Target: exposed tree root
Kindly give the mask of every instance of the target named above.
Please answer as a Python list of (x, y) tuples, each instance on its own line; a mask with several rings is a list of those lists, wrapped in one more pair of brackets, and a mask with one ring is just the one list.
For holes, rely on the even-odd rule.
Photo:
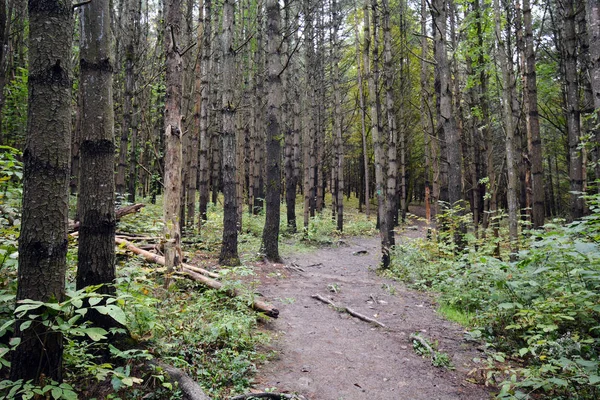
[(312, 297), (322, 302), (330, 305), (339, 310), (346, 312), (354, 317), (369, 323), (385, 328), (386, 326), (382, 323), (376, 320), (359, 313), (348, 307), (338, 306), (334, 303), (318, 294), (312, 295)]
[(272, 393), (262, 392), (264, 393), (251, 393), (232, 397), (228, 400), (245, 400), (258, 399), (287, 400), (307, 400), (304, 396), (296, 394)]
[[(191, 378), (186, 372), (160, 361), (153, 361), (148, 362), (151, 364), (159, 367), (168, 374), (171, 380), (177, 383), (184, 396), (184, 400), (212, 400), (203, 390), (198, 383)], [(307, 400), (304, 396), (296, 394), (272, 393), (263, 392), (261, 393), (250, 393), (232, 397), (228, 400), (242, 400), (261, 399), (284, 400)]]

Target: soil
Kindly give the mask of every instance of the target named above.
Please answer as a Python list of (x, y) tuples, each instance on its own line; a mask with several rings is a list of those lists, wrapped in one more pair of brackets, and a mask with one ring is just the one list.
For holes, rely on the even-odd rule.
[[(409, 290), (400, 283), (378, 276), (375, 271), (380, 259), (379, 237), (347, 238), (331, 247), (304, 254), (294, 254), (284, 259), (285, 264), (260, 263), (258, 267), (261, 284), (259, 291), (280, 310), (280, 318), (266, 323), (267, 328), (273, 331), (275, 339), (272, 344), (277, 356), (260, 367), (255, 383), (255, 389), (262, 391), (273, 388), (278, 392), (299, 393), (312, 400), (413, 399), (488, 399), (492, 396), (488, 388), (468, 382), (468, 372), (474, 368), (473, 358), (482, 356), (475, 343), (464, 341), (465, 328), (446, 320), (436, 313), (435, 299), (431, 295)], [(419, 333), (431, 343), (438, 343), (438, 351), (449, 354), (455, 370), (433, 366), (430, 358), (416, 354), (409, 335)], [(377, 327), (338, 310), (311, 297), (317, 294), (330, 300), (340, 307), (349, 307), (359, 313), (383, 323), (387, 328)], [(413, 225), (396, 235), (398, 239), (404, 240), (425, 235), (426, 226), (413, 220)]]

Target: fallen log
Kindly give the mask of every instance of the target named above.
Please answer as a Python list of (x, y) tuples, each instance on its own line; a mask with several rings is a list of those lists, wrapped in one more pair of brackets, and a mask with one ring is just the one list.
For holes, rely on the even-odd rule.
[[(146, 261), (159, 264), (160, 265), (164, 265), (165, 261), (164, 257), (159, 255), (139, 248), (135, 246), (130, 242), (126, 240), (116, 237), (115, 242), (120, 245), (124, 245), (127, 249), (134, 253), (143, 257)], [(219, 275), (213, 272), (197, 267), (186, 264), (182, 264), (183, 267), (195, 272), (215, 278), (219, 278)]]
[[(219, 290), (223, 288), (223, 284), (209, 277), (219, 278), (219, 275), (201, 268), (185, 264), (181, 264), (181, 270), (175, 272), (178, 274), (183, 275), (203, 284), (213, 289)], [(140, 249), (124, 239), (115, 238), (115, 243), (126, 246), (128, 250), (143, 257), (146, 261), (163, 265), (165, 264), (165, 260), (162, 256)], [(277, 318), (279, 314), (279, 310), (268, 304), (254, 298), (252, 308), (265, 314), (273, 318)], [(239, 296), (239, 292), (233, 289), (226, 290), (230, 296), (234, 297)]]
[[(177, 274), (186, 276), (207, 286), (214, 289), (219, 290), (223, 288), (223, 284), (219, 282), (197, 273), (189, 269), (184, 265), (181, 271), (176, 271)], [(265, 302), (255, 299), (254, 299), (251, 306), (254, 310), (265, 313), (268, 317), (277, 318), (279, 314), (279, 310), (275, 308), (271, 305)], [(229, 295), (233, 297), (239, 296), (240, 294), (237, 290), (233, 289), (227, 289), (226, 292)]]
[(339, 310), (344, 311), (354, 317), (369, 323), (385, 328), (386, 326), (382, 323), (376, 320), (359, 313), (348, 307), (338, 306), (334, 303), (318, 294), (312, 295), (312, 297), (322, 302), (330, 305)]
[(209, 396), (205, 394), (199, 384), (191, 378), (188, 374), (181, 370), (165, 363), (159, 361), (157, 362), (150, 362), (159, 367), (167, 373), (172, 381), (177, 382), (179, 388), (183, 393), (184, 397), (183, 398), (187, 400), (212, 400)]
[[(142, 203), (121, 207), (115, 210), (115, 217), (118, 222), (122, 217), (130, 214), (137, 213), (146, 205)], [(77, 221), (69, 220), (68, 224), (68, 228), (69, 232), (73, 232), (78, 231), (81, 222)]]

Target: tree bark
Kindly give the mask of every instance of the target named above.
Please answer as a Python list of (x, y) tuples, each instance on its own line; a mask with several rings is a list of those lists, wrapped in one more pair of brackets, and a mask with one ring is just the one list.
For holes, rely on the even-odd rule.
[(565, 100), (569, 155), (570, 203), (570, 219), (575, 220), (581, 218), (584, 212), (584, 203), (582, 198), (583, 184), (584, 178), (582, 172), (583, 161), (581, 149), (579, 147), (581, 133), (580, 126), (579, 87), (577, 72), (577, 37), (575, 25), (575, 5), (573, 0), (565, 0), (561, 1), (563, 22), (563, 41), (562, 46), (564, 61), (565, 85)]
[[(115, 248), (114, 244), (116, 225), (115, 207), (114, 158), (114, 115), (112, 97), (114, 53), (112, 47), (112, 35), (110, 21), (110, 7), (109, 0), (97, 0), (81, 8), (80, 21), (80, 52), (81, 140), (80, 144), (81, 160), (79, 199), (79, 231), (78, 262), (76, 285), (78, 290), (88, 286), (104, 284), (98, 292), (111, 295), (116, 292), (113, 284), (116, 277), (115, 264)], [(106, 328), (115, 326), (114, 319), (93, 311), (86, 316), (97, 325)]]
[(332, 29), (333, 75), (333, 127), (335, 138), (335, 190), (333, 195), (336, 196), (336, 206), (337, 230), (342, 233), (344, 222), (344, 204), (343, 200), (344, 188), (344, 144), (342, 132), (342, 102), (340, 70), (339, 64), (340, 62), (340, 42), (338, 34), (341, 24), (341, 14), (340, 5), (336, 0), (332, 0), (332, 21), (333, 25)]
[(446, 46), (447, 40), (446, 23), (448, 4), (448, 0), (434, 0), (432, 11), (435, 22), (434, 35), (436, 46), (435, 57), (439, 80), (439, 100), (438, 133), (441, 142), (444, 146), (442, 157), (442, 171), (447, 171), (447, 188), (442, 187), (446, 182), (442, 180), (441, 200), (448, 202), (451, 207), (462, 200), (461, 143), (452, 106), (453, 102), (452, 82)]
[[(359, 93), (359, 103), (361, 119), (362, 152), (363, 159), (364, 189), (365, 213), (368, 219), (370, 216), (370, 184), (369, 161), (367, 149), (367, 141), (366, 118), (367, 113), (366, 106), (363, 81), (363, 71), (364, 69), (361, 61), (360, 46), (360, 41), (358, 27), (358, 22), (355, 25), (355, 42), (356, 52), (357, 74), (357, 81)], [(368, 62), (368, 58), (364, 60), (364, 66)]]
[(164, 246), (167, 271), (165, 286), (169, 285), (169, 277), (179, 266), (182, 261), (181, 250), (181, 230), (180, 223), (182, 179), (182, 146), (181, 141), (183, 132), (181, 127), (182, 117), (181, 111), (182, 101), (182, 58), (180, 54), (181, 36), (181, 20), (182, 8), (181, 0), (165, 0), (165, 18), (166, 86), (165, 113), (165, 162), (164, 181), (165, 185), (163, 210), (164, 214), (164, 230), (165, 242)]
[(267, 259), (276, 262), (281, 260), (278, 246), (280, 222), (281, 174), (280, 158), (281, 148), (280, 139), (283, 135), (281, 127), (281, 111), (282, 87), (280, 74), (282, 69), (280, 49), (281, 35), (280, 31), (281, 19), (280, 9), (278, 0), (266, 0), (267, 26), (267, 86), (266, 137), (267, 142), (266, 163), (267, 167), (266, 186), (266, 215), (262, 238), (262, 249)]
[(532, 13), (530, 0), (523, 0), (523, 16), (525, 51), (525, 77), (527, 130), (528, 134), (528, 148), (530, 157), (531, 167), (532, 201), (532, 223), (535, 228), (539, 228), (544, 225), (545, 213), (545, 206), (544, 202), (545, 198), (543, 176), (542, 144), (541, 140), (538, 110), (537, 87), (536, 67), (535, 66), (536, 58), (534, 46), (533, 35)]
[(239, 265), (239, 260), (237, 247), (238, 243), (238, 224), (236, 182), (236, 137), (235, 130), (236, 106), (234, 97), (235, 61), (235, 51), (233, 47), (234, 13), (234, 0), (225, 0), (223, 5), (222, 46), (223, 57), (222, 104), (221, 112), (222, 116), (222, 171), (224, 202), (223, 233), (223, 240), (219, 260), (222, 265)]
[[(448, 177), (447, 140), (444, 128), (446, 121), (442, 116), (442, 80), (445, 68), (449, 70), (446, 51), (446, 4), (445, 0), (435, 0), (430, 3), (430, 9), (432, 16), (432, 22), (435, 66), (434, 71), (434, 88), (436, 96), (436, 133), (439, 150), (439, 157), (437, 158), (439, 173), (437, 180), (434, 176), (434, 182), (438, 182), (438, 200), (447, 204), (449, 203), (448, 182)], [(446, 78), (446, 94), (449, 89), (449, 83)], [(448, 109), (449, 104), (446, 98), (444, 108)]]
[[(72, 1), (41, 0), (29, 2), (29, 36), (28, 125), (24, 158), (23, 200), (21, 229), (19, 241), (19, 258), (17, 300), (30, 299), (47, 302), (63, 300), (64, 294), (67, 245), (67, 228), (71, 133), (71, 59), (73, 30)], [(57, 332), (51, 332), (39, 322), (22, 331), (18, 322), (14, 335), (22, 340), (12, 355), (10, 380), (32, 380), (37, 384), (41, 376), (60, 382), (62, 378), (62, 356), (63, 352), (62, 335)]]
[(311, 0), (303, 0), (303, 12), (305, 21), (304, 38), (304, 44), (306, 61), (305, 76), (307, 89), (308, 88), (304, 106), (305, 110), (304, 117), (304, 129), (302, 145), (303, 147), (303, 179), (304, 201), (303, 226), (305, 231), (308, 231), (309, 222), (309, 218), (314, 216), (316, 189), (315, 191), (314, 150), (314, 142), (316, 122), (316, 108), (315, 69), (314, 38), (313, 4)]
[[(386, 179), (385, 175), (386, 163), (386, 159), (383, 142), (379, 104), (377, 93), (377, 89), (379, 82), (379, 44), (378, 35), (379, 21), (377, 0), (371, 0), (370, 6), (371, 10), (369, 11), (368, 0), (365, 0), (364, 15), (365, 15), (364, 28), (364, 38), (365, 42), (364, 51), (368, 54), (370, 50), (373, 56), (369, 60), (369, 67), (367, 71), (369, 92), (369, 99), (372, 129), (372, 135), (375, 163), (376, 194), (378, 202), (378, 217), (381, 242), (382, 258), (381, 268), (388, 268), (390, 263), (390, 248), (392, 243), (390, 239), (390, 232), (393, 228), (393, 224), (389, 220), (387, 210), (386, 197)], [(369, 16), (372, 16), (372, 24), (373, 34), (371, 36), (370, 27)], [(373, 38), (373, 46), (371, 46), (371, 37)]]
[[(596, 121), (600, 121), (600, 3), (595, 0), (587, 0), (585, 4), (587, 21), (589, 42), (590, 62), (589, 70), (596, 116)], [(596, 180), (600, 179), (600, 129), (597, 128), (595, 138), (596, 144), (592, 151), (593, 158), (596, 163), (595, 171), (595, 176)], [(600, 192), (600, 185), (598, 185), (597, 191)]]
[[(201, 75), (202, 75), (200, 58), (202, 53), (202, 12), (200, 11), (197, 31), (194, 39), (193, 20), (193, 11), (195, 0), (187, 0), (186, 12), (187, 42), (192, 44), (196, 38), (198, 48), (197, 52), (188, 51), (186, 63), (187, 65), (187, 79), (188, 85), (186, 89), (191, 104), (187, 104), (186, 111), (194, 113), (191, 121), (187, 124), (189, 128), (185, 136), (189, 153), (185, 162), (185, 169), (187, 173), (185, 202), (186, 226), (193, 230), (195, 226), (196, 208), (195, 210), (198, 178), (199, 147), (200, 125), (201, 89)], [(202, 10), (202, 0), (199, 5), (200, 10)]]
[(284, 22), (285, 36), (285, 57), (289, 59), (288, 69), (284, 73), (283, 89), (285, 94), (285, 103), (282, 109), (282, 124), (284, 128), (285, 144), (285, 181), (286, 215), (288, 232), (293, 233), (297, 232), (296, 213), (296, 197), (298, 178), (295, 172), (297, 160), (296, 160), (294, 147), (296, 138), (299, 133), (296, 129), (297, 125), (297, 119), (301, 116), (296, 113), (298, 100), (295, 79), (297, 78), (296, 73), (295, 61), (291, 59), (294, 42), (292, 38), (298, 40), (296, 36), (291, 34), (292, 30), (296, 27), (290, 22), (291, 4), (289, 0), (284, 1), (285, 18)]
[[(384, 41), (384, 60), (385, 98), (388, 134), (387, 143), (388, 148), (387, 167), (386, 210), (388, 227), (389, 247), (394, 246), (395, 242), (394, 235), (394, 218), (396, 214), (397, 206), (397, 180), (398, 172), (397, 155), (398, 151), (397, 146), (397, 135), (395, 109), (393, 88), (394, 80), (391, 36), (390, 19), (389, 0), (382, 0), (383, 37)], [(406, 183), (403, 179), (400, 190), (401, 202), (401, 211), (404, 216), (405, 209), (406, 187)], [(404, 161), (404, 147), (401, 143), (401, 160)], [(400, 74), (404, 73), (401, 61)], [(404, 164), (402, 169), (404, 172)]]
[(518, 209), (517, 190), (518, 180), (516, 167), (515, 142), (515, 123), (513, 118), (512, 101), (512, 87), (514, 80), (511, 67), (513, 63), (509, 60), (501, 32), (501, 13), (499, 0), (494, 0), (494, 8), (495, 30), (497, 42), (498, 56), (498, 61), (502, 74), (502, 96), (504, 127), (506, 138), (506, 161), (508, 181), (507, 186), (507, 196), (509, 220), (509, 235), (511, 255), (511, 259), (514, 259), (518, 250)]
[(207, 208), (209, 196), (209, 169), (208, 154), (210, 146), (210, 136), (208, 131), (209, 125), (209, 94), (210, 90), (209, 71), (211, 49), (212, 25), (211, 15), (212, 9), (212, 0), (204, 0), (204, 8), (202, 14), (203, 21), (202, 44), (202, 52), (200, 64), (201, 74), (199, 79), (201, 80), (200, 108), (199, 167), (199, 219), (198, 223), (200, 228), (202, 223), (207, 220)]

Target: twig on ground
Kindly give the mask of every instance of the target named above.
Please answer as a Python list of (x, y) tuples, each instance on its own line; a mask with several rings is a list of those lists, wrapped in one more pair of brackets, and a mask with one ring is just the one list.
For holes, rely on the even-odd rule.
[(322, 302), (330, 305), (337, 309), (348, 313), (348, 314), (366, 322), (374, 324), (383, 328), (387, 327), (382, 323), (374, 319), (359, 313), (348, 307), (338, 306), (334, 303), (318, 294), (312, 295), (312, 297)]

